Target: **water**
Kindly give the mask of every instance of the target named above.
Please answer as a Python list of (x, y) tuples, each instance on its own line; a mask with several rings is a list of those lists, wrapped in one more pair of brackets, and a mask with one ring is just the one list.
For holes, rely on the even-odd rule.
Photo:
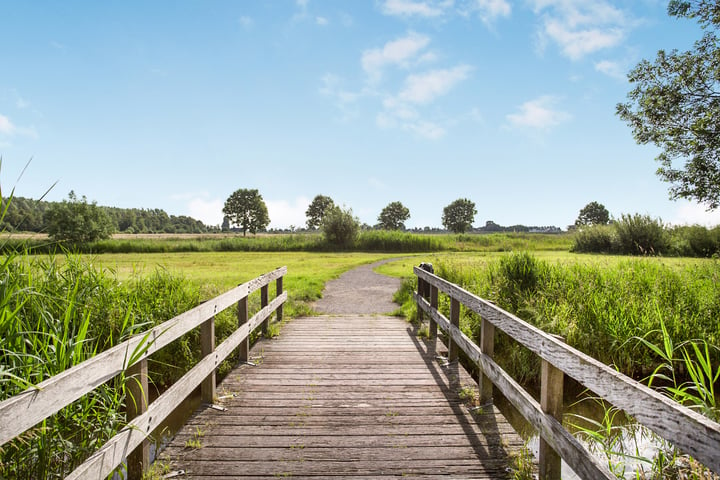
[[(635, 471), (649, 471), (651, 463), (642, 459), (653, 459), (660, 450), (667, 449), (667, 442), (653, 434), (649, 429), (635, 423), (622, 412), (614, 410), (607, 413), (601, 404), (587, 393), (571, 383), (565, 389), (563, 425), (571, 432), (575, 434), (584, 428), (596, 430), (603, 426), (603, 430), (609, 432), (605, 446), (593, 441), (589, 442), (582, 440), (583, 435), (579, 434), (580, 441), (606, 465), (610, 462), (612, 471), (620, 478), (636, 478)], [(495, 403), (514, 428), (525, 440), (529, 451), (537, 458), (539, 450), (539, 435), (525, 418), (495, 389)], [(568, 480), (582, 480), (579, 476), (563, 461), (561, 477)], [(625, 455), (617, 454), (608, 456), (605, 451), (621, 452)], [(538, 398), (537, 392), (530, 391), (534, 397)]]

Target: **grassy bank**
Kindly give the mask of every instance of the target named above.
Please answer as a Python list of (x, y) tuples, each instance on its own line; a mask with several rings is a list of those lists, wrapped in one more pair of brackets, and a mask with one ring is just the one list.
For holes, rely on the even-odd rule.
[[(236, 285), (282, 265), (288, 265), (290, 271), (284, 282), (290, 297), (285, 309), (287, 316), (310, 313), (309, 302), (320, 297), (324, 283), (352, 267), (387, 257), (374, 254), (242, 253), (197, 253), (189, 254), (105, 255), (97, 256), (34, 256), (23, 254), (5, 256), (0, 264), (0, 338), (4, 339), (0, 353), (0, 402), (81, 362), (137, 333), (171, 318)], [(0, 449), (0, 478), (63, 478), (124, 425), (125, 379), (121, 376), (62, 410)], [(190, 333), (153, 355), (149, 364), (151, 383), (158, 389), (166, 388), (199, 360), (199, 331)], [(230, 309), (216, 316), (216, 336), (219, 343), (236, 328), (235, 312)], [(250, 298), (251, 312), (260, 307), (257, 293)]]
[[(55, 244), (44, 236), (31, 236), (7, 234), (0, 237), (0, 252), (15, 252), (29, 249), (35, 254), (61, 253), (64, 248), (83, 253), (103, 254), (108, 253), (173, 253), (220, 252), (338, 252), (338, 247), (326, 243), (320, 233), (303, 233), (299, 234), (265, 234), (256, 236), (224, 235), (180, 235), (134, 236), (122, 235), (112, 239), (89, 243), (77, 247)], [(421, 234), (393, 231), (363, 231), (353, 246), (341, 251), (395, 253), (408, 253), (454, 251), (485, 251), (492, 252), (528, 249), (539, 250), (567, 251), (572, 247), (572, 234), (551, 234), (505, 233), (461, 235), (445, 234)]]
[[(498, 255), (443, 255), (426, 258), (434, 263), (436, 274), (498, 304), (505, 309), (548, 332), (562, 335), (569, 344), (631, 376), (642, 377), (652, 372), (664, 360), (649, 349), (642, 347), (636, 337), (645, 337), (652, 343), (662, 345), (661, 321), (665, 324), (669, 334), (676, 344), (693, 339), (706, 339), (711, 345), (720, 346), (720, 264), (717, 260), (636, 258), (543, 253)], [(509, 371), (523, 383), (535, 381), (539, 368), (537, 359), (522, 348), (516, 346), (500, 334), (496, 351)], [(460, 327), (476, 341), (479, 337), (479, 318), (464, 310)], [(385, 272), (397, 274), (411, 266), (406, 262), (381, 267)], [(409, 278), (402, 301), (406, 301), (415, 281)], [(714, 364), (720, 362), (718, 352), (714, 350)], [(405, 308), (412, 313), (412, 306), (406, 303)], [(449, 306), (442, 303), (442, 309), (448, 310)]]

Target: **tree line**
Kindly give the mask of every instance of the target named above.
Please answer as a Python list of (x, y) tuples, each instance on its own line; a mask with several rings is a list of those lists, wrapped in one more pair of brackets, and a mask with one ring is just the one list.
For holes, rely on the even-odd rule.
[(149, 209), (125, 208), (98, 206), (95, 202), (89, 203), (84, 196), (79, 198), (71, 191), (67, 199), (61, 202), (53, 202), (20, 197), (2, 198), (2, 206), (5, 213), (0, 223), (0, 228), (5, 231), (19, 231), (49, 233), (64, 229), (74, 231), (73, 235), (81, 235), (81, 230), (98, 233), (100, 238), (116, 232), (125, 233), (204, 233), (216, 231), (217, 227), (210, 227), (191, 217), (170, 215), (162, 209)]

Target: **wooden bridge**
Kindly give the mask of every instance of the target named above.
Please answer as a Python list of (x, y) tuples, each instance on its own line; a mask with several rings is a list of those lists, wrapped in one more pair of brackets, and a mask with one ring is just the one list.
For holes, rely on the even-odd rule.
[[(274, 311), (280, 321), (287, 292), (283, 292), (284, 267), (242, 285), (7, 400), (0, 403), (0, 446), (124, 371), (139, 379), (128, 405), (128, 425), (67, 478), (104, 479), (124, 463), (131, 477), (138, 477), (149, 462), (148, 435), (199, 385), (206, 405), (195, 414), (162, 454), (177, 474), (190, 478), (344, 477), (369, 478), (396, 476), (475, 478), (508, 478), (509, 457), (522, 443), (492, 403), (493, 388), (499, 390), (538, 431), (541, 437), (539, 467), (541, 478), (559, 479), (561, 458), (582, 478), (616, 478), (564, 428), (561, 421), (563, 375), (569, 375), (718, 473), (720, 469), (720, 425), (680, 405), (609, 368), (482, 299), (422, 269), (414, 268), (418, 279), (417, 304), (429, 321), (429, 341), (420, 340), (413, 327), (398, 318), (382, 316), (329, 316), (295, 319), (286, 324), (278, 340), (261, 340), (251, 349), (249, 336), (257, 327), (265, 330)], [(161, 396), (148, 405), (147, 364), (148, 356), (196, 327), (201, 329), (203, 359)], [(495, 329), (501, 330), (542, 358), (541, 399), (538, 403), (493, 361)], [(216, 348), (213, 317), (221, 311), (237, 304), (238, 329)], [(458, 329), (461, 304), (482, 317), (480, 346), (476, 345)], [(216, 388), (214, 371), (223, 359), (239, 356), (241, 364)], [(476, 382), (458, 364), (460, 352), (482, 372)], [(479, 387), (479, 409), (470, 409), (461, 399), (474, 386)], [(260, 311), (249, 317), (247, 296), (260, 289)], [(447, 295), (450, 304), (449, 319), (438, 310), (440, 292)], [(276, 298), (269, 300), (268, 284), (276, 282)], [(437, 339), (438, 326), (444, 333), (446, 346)]]

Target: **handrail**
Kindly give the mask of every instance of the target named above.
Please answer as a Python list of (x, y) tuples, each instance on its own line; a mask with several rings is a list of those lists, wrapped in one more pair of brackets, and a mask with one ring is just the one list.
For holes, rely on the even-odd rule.
[[(152, 354), (198, 326), (202, 327), (201, 337), (204, 358), (148, 407), (146, 378), (138, 390), (140, 398), (134, 398), (135, 409), (137, 416), (114, 437), (66, 478), (105, 478), (137, 447), (146, 442), (147, 435), (170, 414), (181, 401), (202, 383), (204, 399), (213, 399), (215, 386), (214, 373), (218, 365), (240, 345), (242, 359), (247, 360), (249, 336), (261, 323), (265, 331), (270, 316), (277, 310), (278, 321), (282, 318), (282, 307), (287, 299), (287, 292), (283, 290), (283, 277), (287, 272), (287, 267), (281, 267), (234, 288), (143, 333), (134, 336), (128, 340), (36, 385), (0, 403), (0, 418), (4, 419), (0, 426), (0, 446), (121, 373), (129, 369), (147, 370), (147, 359)], [(218, 348), (214, 348), (214, 315), (236, 304), (238, 305), (238, 328)], [(249, 294), (261, 289), (261, 310), (251, 318), (247, 318), (247, 301)], [(276, 298), (268, 303), (267, 288), (272, 280), (276, 280)], [(139, 469), (147, 467), (147, 458), (141, 458)]]
[[(551, 414), (545, 394), (562, 397), (562, 384), (554, 394), (547, 381), (554, 369), (568, 375), (598, 395), (634, 417), (641, 423), (715, 472), (720, 472), (720, 425), (579, 351), (489, 302), (423, 269), (415, 267), (414, 272), (418, 279), (418, 292), (414, 296), (420, 312), (426, 313), (430, 319), (448, 333), (450, 350), (459, 347), (481, 370), (481, 394), (486, 400), (491, 395), (483, 389), (484, 379), (488, 378), (539, 432), (542, 441), (546, 442), (573, 470), (584, 478), (615, 478), (606, 467), (596, 460), (562, 425), (559, 418)], [(539, 356), (543, 361), (541, 404), (536, 401), (492, 360), (494, 328), (498, 328)], [(437, 296), (439, 290), (482, 317), (481, 331), (486, 335), (481, 340), (484, 350), (473, 343), (458, 327), (459, 310), (451, 304), (451, 316), (455, 321), (448, 320), (437, 309)], [(541, 476), (546, 466), (542, 457), (540, 461)], [(559, 470), (559, 464), (549, 470)]]

